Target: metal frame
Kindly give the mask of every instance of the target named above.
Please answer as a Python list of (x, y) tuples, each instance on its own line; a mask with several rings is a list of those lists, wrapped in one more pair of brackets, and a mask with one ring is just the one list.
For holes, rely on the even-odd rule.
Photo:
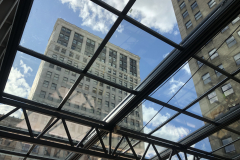
[[(109, 159), (139, 159), (143, 160), (151, 144), (156, 152), (156, 156), (151, 159), (171, 159), (175, 154), (180, 159), (178, 152), (183, 152), (186, 158), (186, 154), (193, 154), (196, 158), (219, 159), (229, 159), (224, 157), (219, 156), (190, 147), (193, 144), (207, 137), (217, 131), (224, 128), (232, 132), (227, 126), (237, 120), (240, 114), (240, 109), (233, 110), (219, 120), (214, 121), (201, 117), (186, 110), (206, 96), (209, 93), (230, 79), (233, 79), (240, 84), (240, 80), (234, 76), (240, 72), (240, 69), (231, 74), (220, 69), (208, 62), (194, 55), (200, 49), (239, 13), (240, 2), (237, 0), (230, 0), (221, 2), (203, 22), (185, 39), (179, 45), (175, 43), (126, 15), (136, 0), (130, 0), (121, 13), (120, 12), (102, 1), (96, 0), (90, 0), (98, 5), (119, 16), (110, 30), (85, 68), (81, 70), (50, 58), (46, 56), (18, 45), (20, 41), (33, 1), (34, 0), (19, 0), (15, 18), (11, 28), (6, 34), (11, 32), (4, 56), (0, 72), (0, 103), (11, 105), (17, 107), (1, 118), (2, 120), (21, 108), (24, 114), (28, 130), (24, 131), (0, 126), (0, 133), (1, 137), (34, 144), (27, 154), (18, 153), (13, 151), (0, 150), (1, 153), (11, 154), (18, 156), (25, 156), (25, 158), (46, 159), (41, 157), (29, 155), (36, 145), (44, 145), (70, 151), (73, 152), (65, 159), (72, 160), (76, 160), (84, 154)], [(132, 90), (109, 81), (91, 74), (87, 72), (122, 21), (125, 20), (155, 37), (176, 48), (161, 62), (135, 90)], [(57, 109), (55, 108), (5, 93), (3, 91), (7, 81), (17, 50), (40, 59), (62, 67), (80, 74), (80, 75), (60, 104)], [(183, 110), (176, 107), (160, 101), (148, 96), (191, 57), (196, 59), (223, 74), (227, 76), (225, 79), (188, 105)], [(118, 106), (101, 121), (68, 112), (60, 110), (84, 76), (91, 78), (127, 92), (130, 93)], [(148, 100), (178, 112), (178, 113), (164, 123), (148, 134), (132, 131), (124, 128), (116, 129), (117, 124), (144, 100)], [(152, 136), (153, 133), (169, 122), (180, 114), (184, 114), (200, 120), (209, 123), (177, 143), (156, 137)], [(32, 131), (28, 118), (26, 110), (41, 113), (52, 117), (44, 129), (43, 133), (37, 134)], [(69, 132), (66, 120), (83, 125), (91, 127), (90, 131), (87, 134), (80, 142), (73, 141)], [(62, 120), (68, 139), (64, 140), (59, 144), (59, 139), (43, 135), (60, 119)], [(117, 134), (123, 136), (113, 151), (111, 145), (111, 137), (109, 140), (109, 146), (108, 150), (102, 140), (108, 133), (112, 137), (113, 130)], [(141, 141), (149, 143), (142, 157), (138, 157), (135, 152), (134, 147)], [(121, 153), (116, 151), (125, 137), (130, 147)], [(168, 149), (158, 154), (155, 145), (166, 147)], [(128, 137), (140, 140), (132, 145)], [(100, 141), (102, 149), (95, 148), (96, 141)], [(133, 155), (129, 155), (125, 154), (128, 150), (132, 151)], [(235, 142), (235, 141), (219, 148), (220, 149)], [(236, 131), (235, 133), (240, 134)]]

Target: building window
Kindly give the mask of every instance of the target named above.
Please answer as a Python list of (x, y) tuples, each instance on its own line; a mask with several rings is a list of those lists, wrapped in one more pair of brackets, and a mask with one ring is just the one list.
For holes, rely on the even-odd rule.
[(217, 57), (218, 57), (218, 52), (217, 54), (216, 49), (212, 49), (209, 53), (210, 59), (212, 60)]
[(63, 80), (63, 82), (67, 83), (68, 82), (68, 78), (66, 77), (64, 77)]
[(208, 73), (202, 76), (202, 77), (204, 84), (206, 84), (210, 82), (211, 82), (210, 74)]
[(132, 118), (130, 121), (131, 126), (132, 125), (134, 125), (134, 120)]
[(221, 33), (225, 32), (228, 28), (229, 30), (229, 27), (227, 26), (223, 29), (222, 29)]
[(99, 90), (99, 95), (102, 95), (103, 93), (103, 91), (101, 90)]
[(47, 78), (51, 78), (52, 72), (48, 71), (47, 70), (46, 76)]
[(68, 99), (66, 103), (67, 106), (70, 106), (70, 99)]
[(216, 93), (217, 92), (213, 92), (209, 94), (208, 93), (208, 98), (211, 104), (218, 101), (218, 99)]
[(208, 2), (209, 8), (211, 8), (216, 4), (215, 0), (211, 0)]
[(139, 121), (136, 121), (136, 126), (139, 127), (140, 125)]
[(119, 73), (119, 77), (122, 78), (122, 73)]
[(54, 64), (50, 63), (49, 66), (50, 68), (54, 68)]
[(198, 5), (196, 1), (191, 5), (192, 10), (194, 10)]
[(222, 90), (225, 96), (227, 96), (233, 93), (234, 93), (234, 92), (230, 83), (227, 83), (229, 84), (224, 84), (226, 85), (222, 86)]
[(138, 111), (135, 112), (137, 117), (139, 117), (140, 116)]
[(124, 120), (125, 123), (127, 123), (127, 117), (125, 117)]
[(97, 92), (97, 88), (93, 87), (93, 88), (92, 92), (96, 94)]
[(112, 100), (115, 100), (115, 95), (112, 94)]
[(200, 11), (195, 14), (195, 19), (197, 20), (201, 18), (202, 16), (201, 12)]
[(43, 87), (48, 88), (49, 82), (45, 80), (43, 83)]
[(185, 18), (189, 15), (187, 10), (182, 14), (183, 18)]
[(51, 88), (52, 90), (56, 90), (57, 86), (57, 84), (53, 83), (52, 82)]
[(226, 40), (226, 42), (229, 48), (236, 44), (237, 43), (234, 37), (232, 36)]
[(190, 19), (185, 25), (188, 30), (192, 25), (192, 23)]
[[(225, 147), (223, 148), (225, 148), (225, 152), (227, 153), (235, 151), (235, 147), (234, 144), (231, 144)], [(228, 143), (232, 142), (232, 137), (227, 138), (223, 139), (222, 140), (223, 145), (230, 144)]]
[(107, 101), (105, 101), (105, 107), (109, 107), (109, 102)]
[(182, 2), (179, 7), (181, 8), (179, 9), (183, 9), (186, 5), (185, 4), (185, 2)]
[(238, 53), (238, 54), (234, 56), (234, 59), (237, 65), (240, 65), (240, 53)]
[(47, 98), (48, 100), (53, 101), (52, 93), (49, 93)]
[(99, 82), (99, 86), (103, 87), (103, 83), (101, 82)]
[[(218, 78), (219, 77), (223, 74), (215, 70), (215, 72)], [(224, 69), (222, 64), (218, 65), (218, 69), (219, 68), (223, 70), (224, 70)]]
[(58, 55), (54, 54), (52, 56), (53, 59), (57, 60), (57, 56)]
[(98, 105), (102, 105), (102, 99), (99, 99), (98, 97)]
[(116, 92), (115, 91), (117, 90), (113, 87), (112, 86), (112, 91)]
[(82, 88), (83, 84), (84, 83), (79, 83), (78, 86), (80, 88)]
[(75, 58), (78, 60), (80, 59), (80, 56), (76, 54)]
[(70, 82), (71, 84), (75, 83), (75, 80), (71, 79), (70, 78)]
[(123, 101), (122, 100), (122, 97), (119, 97), (119, 102)]
[(115, 108), (113, 107), (115, 107), (115, 103), (111, 103), (111, 107)]
[(59, 46), (55, 46), (54, 50), (57, 51), (61, 50), (60, 49), (60, 47)]
[(45, 91), (41, 91), (39, 97), (44, 98), (45, 98), (46, 92)]
[(69, 54), (69, 57), (73, 57), (74, 55), (71, 51)]
[[(197, 61), (197, 63), (199, 67), (199, 68), (203, 66), (203, 63), (199, 61)], [(201, 58), (204, 59), (203, 55)]]
[(72, 65), (72, 61), (70, 59), (69, 61), (68, 59), (67, 64)]
[(238, 16), (237, 18), (235, 18), (232, 22), (233, 25), (239, 21), (240, 19)]
[(56, 70), (61, 71), (61, 67), (57, 66), (56, 69)]
[(110, 97), (110, 93), (108, 92), (106, 92), (106, 97), (109, 98)]
[(89, 90), (89, 85), (85, 84), (85, 90)]
[(62, 47), (61, 53), (65, 54), (66, 53), (66, 49), (63, 49)]
[(108, 89), (110, 89), (110, 86), (108, 85), (105, 87)]
[(89, 82), (90, 82), (90, 78), (86, 77), (86, 81)]

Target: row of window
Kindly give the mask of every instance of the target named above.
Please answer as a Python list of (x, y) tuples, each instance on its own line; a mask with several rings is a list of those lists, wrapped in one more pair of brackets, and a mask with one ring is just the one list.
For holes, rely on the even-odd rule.
[[(226, 83), (228, 84), (223, 85), (221, 88), (224, 95), (227, 96), (233, 93), (234, 93), (233, 89), (230, 83)], [(211, 92), (213, 93), (208, 94), (208, 98), (211, 104), (218, 101), (218, 98), (215, 91)]]
[[(134, 76), (138, 75), (136, 74), (137, 72), (136, 61), (130, 58), (130, 74), (134, 75)], [(124, 69), (122, 68), (121, 63), (123, 63), (120, 59), (120, 70), (125, 71), (123, 72), (127, 72), (126, 68)], [(75, 57), (75, 59), (80, 60), (80, 55), (76, 54)], [(59, 59), (59, 61), (64, 62), (64, 57), (60, 56)], [(59, 46), (55, 46), (55, 51), (59, 51), (60, 49), (60, 47)], [(66, 49), (62, 48), (61, 53), (65, 54), (66, 53)], [(57, 56), (58, 57), (55, 53), (54, 55), (53, 53), (52, 58), (57, 60)], [(74, 53), (72, 52), (70, 52), (69, 55), (69, 57), (74, 57)], [(88, 62), (88, 59), (87, 58), (83, 58), (83, 62), (86, 63)], [(67, 64), (72, 65), (72, 60), (68, 60), (67, 63)], [(78, 65), (75, 61), (73, 66), (78, 67)], [(98, 69), (100, 66), (100, 64), (98, 63), (96, 63)], [(101, 69), (105, 70), (105, 68), (103, 65)], [(113, 61), (117, 61), (115, 60), (117, 59), (113, 58), (112, 57)], [(124, 65), (126, 66), (126, 64), (124, 61)], [(102, 53), (100, 54), (104, 54), (106, 53)], [(113, 72), (114, 70), (116, 74), (116, 72), (114, 69)], [(110, 56), (109, 59), (111, 59)], [(82, 69), (84, 69), (83, 67)]]
[[(137, 83), (137, 79), (133, 79), (134, 78), (130, 77), (130, 82), (133, 82), (129, 84), (129, 88), (132, 89), (134, 88), (134, 85), (132, 83), (138, 84)], [(106, 79), (115, 83), (117, 78), (113, 77), (110, 76), (112, 75), (107, 75)], [(119, 84), (123, 86), (128, 87), (128, 82), (124, 81), (123, 83), (123, 81), (119, 79)], [(98, 70), (97, 72), (96, 70), (94, 74), (103, 78), (104, 78), (104, 74), (102, 73), (99, 74)], [(125, 77), (123, 78), (127, 80), (127, 78), (128, 76), (124, 74), (124, 75), (121, 73), (119, 73), (119, 76), (120, 78)], [(108, 73), (112, 73), (115, 75), (116, 75), (116, 71), (114, 69), (113, 72), (112, 71), (112, 70), (108, 68)], [(54, 80), (58, 80), (59, 78), (59, 74), (56, 74), (56, 72), (53, 78)], [(52, 74), (52, 72), (48, 71), (46, 76), (49, 78), (51, 78)], [(70, 71), (69, 70), (65, 70), (65, 74), (69, 75), (70, 73)], [(56, 65), (56, 70), (61, 71), (61, 67), (57, 66)], [(54, 65), (50, 63), (49, 66), (49, 67), (54, 69)], [(76, 77), (76, 73), (74, 72), (72, 72), (72, 76), (75, 77)], [(70, 83), (74, 83), (76, 81), (71, 79), (70, 78)], [(68, 80), (68, 79), (66, 76), (64, 79), (64, 82), (67, 82)], [(86, 81), (90, 82), (90, 78), (86, 77)], [(70, 60), (70, 63), (68, 60), (67, 64), (72, 64)], [(95, 81), (97, 86), (98, 82), (94, 80), (94, 83)], [(102, 85), (100, 86), (102, 86), (104, 85), (100, 82)], [(132, 81), (134, 80), (134, 82)]]
[[(77, 33), (75, 33), (72, 46), (71, 49), (75, 50), (79, 52), (81, 51), (82, 42), (83, 36)], [(84, 54), (90, 57), (92, 57), (94, 53), (95, 43), (94, 41), (88, 38), (87, 37), (87, 41), (85, 50)], [(113, 66), (111, 67), (117, 68), (117, 62), (116, 64), (117, 55), (117, 51), (115, 51), (111, 49), (109, 49), (109, 61), (108, 65)], [(136, 60), (134, 60), (130, 58), (130, 62), (134, 61), (135, 63), (130, 63), (130, 74), (134, 75), (132, 76), (137, 76), (136, 63)], [(106, 55), (106, 48), (105, 46), (103, 50), (100, 54), (97, 59), (104, 63), (105, 63)], [(64, 41), (60, 39), (64, 36), (63, 34), (61, 30), (59, 37), (58, 43), (64, 45), (66, 48), (69, 38), (69, 36), (65, 36), (68, 39), (64, 39), (63, 37), (63, 39), (68, 41), (66, 42), (62, 42)], [(125, 62), (121, 61), (123, 54), (120, 54), (120, 62), (119, 69), (123, 71), (123, 72), (127, 72), (127, 67), (123, 67), (123, 66)], [(62, 49), (61, 53), (66, 53), (66, 49)], [(55, 47), (56, 52), (57, 50), (58, 52), (60, 48), (58, 47), (59, 46)], [(77, 36), (78, 37), (80, 36), (81, 38), (76, 38), (76, 34)], [(126, 66), (128, 65), (126, 64), (125, 64)], [(61, 27), (64, 28), (66, 27)], [(125, 57), (127, 57), (126, 55)]]

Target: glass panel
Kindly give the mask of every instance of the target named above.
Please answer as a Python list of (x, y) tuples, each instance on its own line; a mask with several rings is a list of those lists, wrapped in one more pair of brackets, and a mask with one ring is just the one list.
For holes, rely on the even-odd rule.
[(128, 22), (124, 20), (120, 24), (125, 27), (120, 31), (122, 32), (116, 31), (110, 39), (110, 42), (119, 47), (117, 50), (119, 58), (117, 64), (117, 68), (123, 72), (129, 74), (129, 78), (131, 77), (137, 80), (137, 84), (142, 80), (147, 77), (150, 72), (160, 63), (173, 48), (167, 44), (158, 39)]
[[(229, 112), (230, 112), (240, 106), (240, 102), (238, 93), (239, 93), (238, 85), (238, 83), (232, 80), (229, 80), (219, 87), (212, 92), (212, 93), (215, 92), (215, 94), (206, 95), (206, 96), (193, 106), (188, 109), (188, 111), (212, 120), (215, 120), (220, 118), (227, 114)], [(224, 90), (224, 86), (229, 85), (227, 84), (231, 84), (232, 88), (227, 88), (227, 90)]]
[[(47, 105), (51, 107), (58, 107), (62, 99), (76, 80), (79, 75), (77, 73), (67, 70), (63, 68), (44, 61), (41, 61), (38, 59), (23, 53), (17, 51), (17, 54), (5, 88), (4, 92), (17, 96), (38, 102)], [(52, 52), (48, 51), (49, 55), (50, 57)]]
[[(189, 67), (189, 63), (185, 63), (181, 68), (172, 75), (161, 85), (151, 94), (151, 97), (155, 98), (164, 102), (169, 102), (171, 99), (174, 106), (175, 104), (182, 108), (184, 105), (183, 103), (187, 101), (188, 102), (190, 102), (195, 96), (193, 89), (192, 78), (188, 83), (188, 81), (191, 77), (191, 72)], [(180, 92), (179, 94), (179, 90), (181, 90)], [(185, 98), (184, 96), (185, 94)]]
[[(27, 133), (27, 137), (29, 135), (28, 132), (27, 124), (26, 123), (25, 118), (21, 109), (18, 110), (2, 120), (1, 122), (0, 120), (0, 126), (6, 127), (9, 128), (13, 128), (18, 130), (25, 131)], [(7, 113), (13, 109), (14, 109), (16, 108), (8, 105), (2, 104), (1, 104), (0, 108), (2, 112), (3, 110), (3, 115), (7, 114)]]
[(202, 150), (207, 152), (211, 152), (212, 150), (209, 138), (208, 137), (206, 138), (191, 146), (191, 147)]
[(155, 132), (152, 135), (172, 141), (176, 142), (180, 140), (205, 125), (204, 122), (188, 116), (183, 114), (181, 114), (175, 118), (171, 121)]
[[(231, 158), (231, 159), (236, 157), (239, 156), (239, 152), (240, 153), (238, 149), (240, 144), (239, 137), (239, 135), (233, 133), (223, 129), (211, 135), (209, 138), (211, 146), (211, 147), (213, 150), (213, 154), (219, 155), (227, 158)], [(220, 149), (218, 149), (224, 145), (227, 145), (224, 147)], [(228, 145), (226, 144), (228, 144), (230, 143), (232, 144)], [(234, 142), (232, 143), (230, 142)]]
[(16, 156), (11, 155), (2, 153), (0, 153), (0, 159), (3, 160), (23, 160), (24, 157)]
[[(46, 46), (48, 46), (47, 50), (54, 49), (56, 45), (59, 47), (58, 51), (54, 51), (61, 53), (63, 48), (67, 55), (69, 51), (75, 54), (84, 54), (85, 50), (85, 44), (88, 38), (92, 38), (92, 40), (96, 43), (105, 36), (117, 18), (117, 16), (90, 1), (78, 1), (74, 3), (70, 1), (65, 1), (63, 0), (54, 2), (45, 0), (44, 2), (40, 0), (36, 0), (33, 4), (21, 41), (21, 45), (34, 50), (43, 54)], [(93, 38), (93, 34), (97, 36)], [(97, 46), (96, 45), (92, 43), (93, 46)], [(74, 34), (77, 33), (78, 35)]]
[(30, 148), (31, 144), (26, 143), (18, 141), (16, 141), (4, 138), (0, 138), (0, 148), (4, 150), (12, 151), (16, 152), (27, 153), (29, 148)]
[[(179, 43), (181, 39), (179, 35), (179, 30), (177, 26), (175, 25), (176, 21), (175, 15), (171, 1), (168, 1), (161, 3), (155, 0), (151, 0), (147, 2), (143, 1), (136, 1), (131, 9), (127, 14), (144, 25), (160, 33), (178, 43)], [(165, 18), (158, 18), (160, 17), (167, 17)], [(159, 8), (163, 8), (160, 11)], [(185, 7), (185, 4), (182, 6)], [(159, 7), (154, 7), (157, 6)]]
[[(105, 84), (105, 83), (100, 82), (87, 77), (84, 77), (84, 78), (79, 84), (70, 97), (68, 102), (63, 106), (62, 110), (64, 110), (78, 114), (88, 117), (100, 120), (102, 120), (121, 102), (128, 94), (127, 92)], [(110, 79), (115, 78), (115, 76), (111, 75), (109, 75)], [(96, 70), (92, 67), (92, 71)], [(118, 80), (117, 77), (116, 80)]]
[(62, 160), (66, 159), (66, 158), (70, 152), (65, 150), (62, 150), (57, 148), (49, 147), (45, 146), (37, 145), (30, 154), (31, 155), (39, 156), (45, 158), (61, 159)]

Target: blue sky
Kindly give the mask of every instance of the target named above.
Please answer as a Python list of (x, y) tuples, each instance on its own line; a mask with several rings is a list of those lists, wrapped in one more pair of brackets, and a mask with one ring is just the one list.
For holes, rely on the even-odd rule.
[[(57, 18), (61, 18), (85, 30), (102, 38), (104, 37), (116, 18), (112, 13), (98, 8), (87, 0), (82, 0), (78, 1), (74, 0), (35, 0), (21, 41), (21, 45), (43, 54), (47, 45), (50, 36)], [(121, 25), (111, 38), (110, 42), (141, 57), (140, 64), (140, 76), (142, 81), (174, 48), (147, 33), (125, 21), (122, 21)], [(170, 0), (159, 0), (161, 1), (152, 0), (151, 4), (143, 0), (139, 0), (132, 8), (131, 13), (127, 13), (137, 20), (142, 23), (177, 43), (181, 42), (181, 37), (178, 30), (175, 16), (173, 12)], [(22, 53), (18, 52), (5, 91), (19, 96), (26, 97), (31, 87), (41, 60), (34, 58)], [(204, 123), (195, 119), (184, 115), (180, 115), (154, 135), (174, 141), (178, 141), (198, 129), (204, 125)], [(151, 96), (155, 98), (167, 102), (188, 79), (191, 75), (187, 63), (180, 71), (163, 86)], [(184, 107), (197, 97), (192, 79), (183, 88), (169, 103), (180, 108)], [(165, 107), (147, 126), (144, 131), (148, 132), (176, 113)], [(144, 125), (162, 107), (147, 100), (143, 105), (144, 121)], [(211, 150), (207, 139), (193, 146), (207, 151)], [(127, 1), (123, 0), (119, 3), (115, 1), (106, 0), (107, 3), (119, 9), (123, 8)], [(197, 103), (193, 108), (188, 110), (191, 112), (202, 114)], [(163, 12), (155, 7), (163, 8)], [(153, 154), (152, 149), (149, 155)], [(99, 13), (104, 16), (98, 16)]]

